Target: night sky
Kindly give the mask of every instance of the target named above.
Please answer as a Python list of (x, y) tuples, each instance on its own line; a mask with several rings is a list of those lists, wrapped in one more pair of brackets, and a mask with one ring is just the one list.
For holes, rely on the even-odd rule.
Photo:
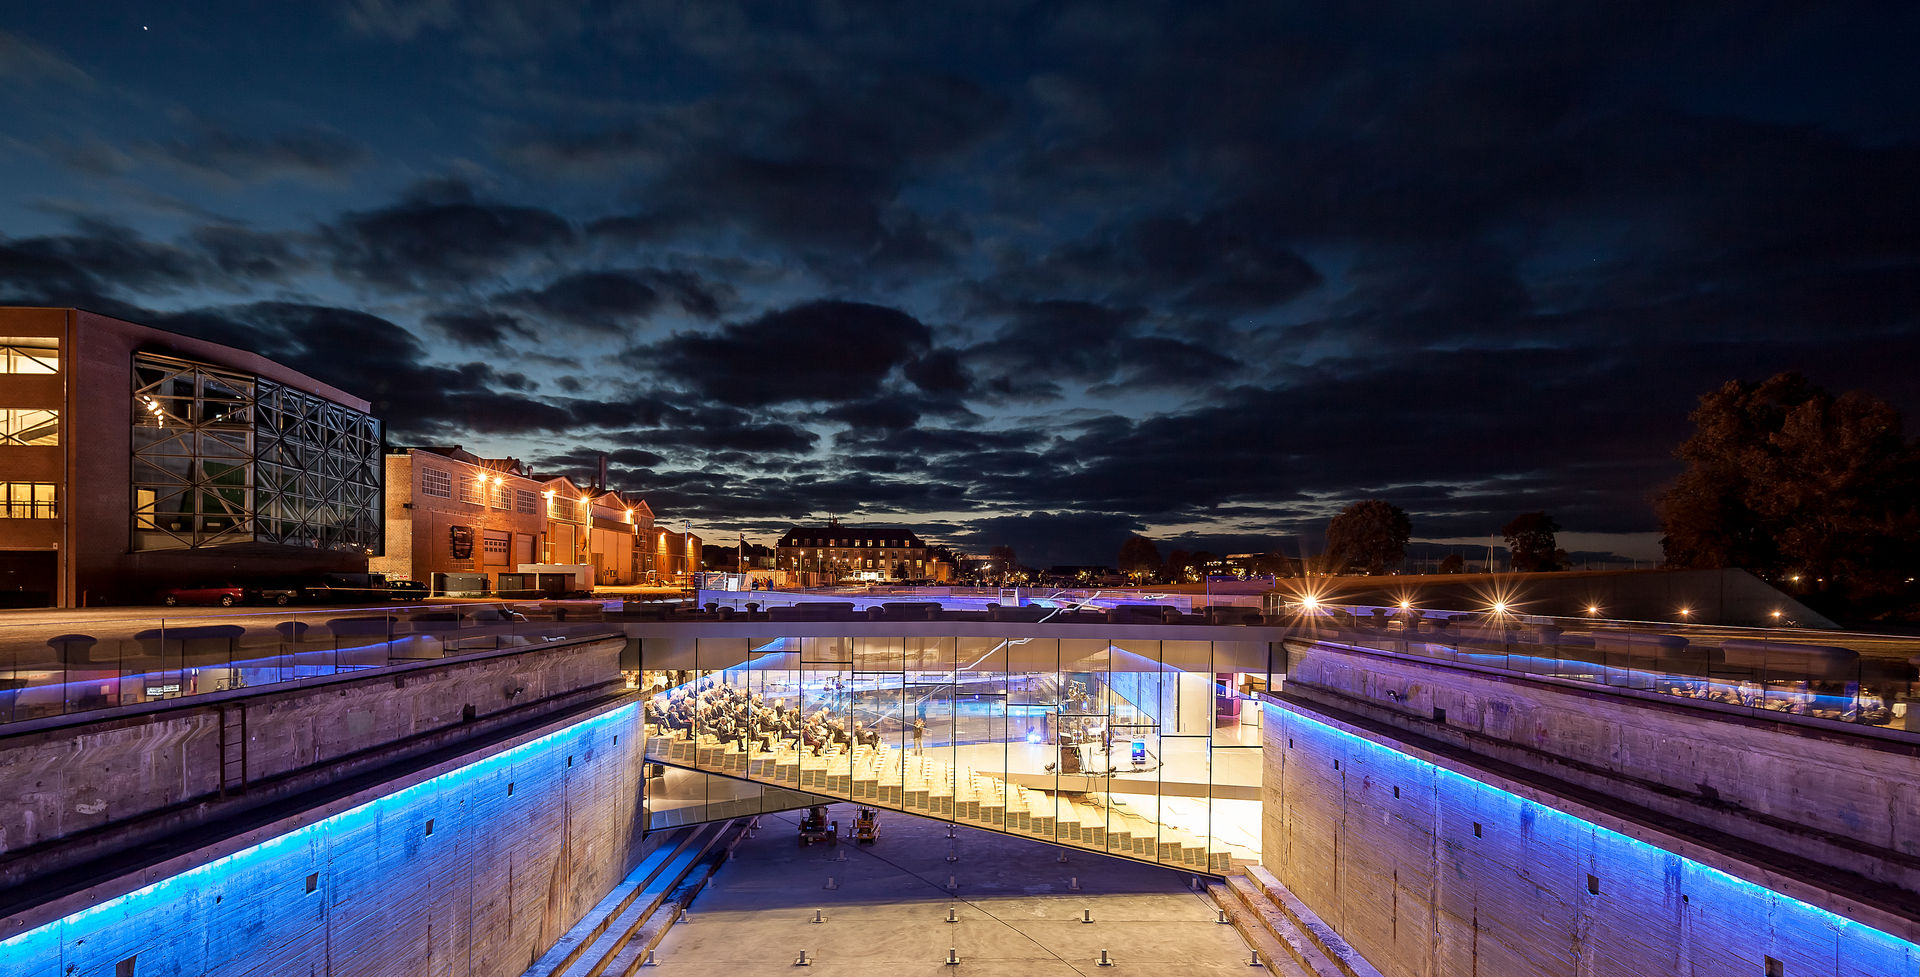
[(798, 520), (900, 523), (971, 550), (1011, 542), (1027, 564), (1111, 563), (1127, 532), (1215, 552), (1310, 547), (1341, 505), (1377, 495), (1410, 511), (1416, 539), (1483, 543), (1517, 512), (1548, 510), (1571, 551), (1658, 555), (1651, 496), (1679, 470), (1672, 456), (1696, 397), (1721, 383), (1797, 368), (1832, 390), (1865, 389), (1920, 417), (1920, 4), (1717, 2), (968, 3), (955, 13), (904, 3), (484, 0), (352, 0), (342, 3), (7, 3), (0, 23), (0, 304), (74, 305), (259, 351), (373, 401), (396, 443), (456, 443), (553, 473), (590, 470), (606, 451), (614, 481), (710, 539), (769, 539)]

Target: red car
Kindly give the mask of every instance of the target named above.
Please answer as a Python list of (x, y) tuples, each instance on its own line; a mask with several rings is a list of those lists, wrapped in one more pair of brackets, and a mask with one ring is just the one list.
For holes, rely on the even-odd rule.
[(216, 604), (220, 606), (231, 606), (243, 602), (246, 597), (245, 589), (238, 585), (225, 583), (213, 583), (190, 586), (169, 588), (160, 591), (161, 602), (168, 606), (183, 604)]

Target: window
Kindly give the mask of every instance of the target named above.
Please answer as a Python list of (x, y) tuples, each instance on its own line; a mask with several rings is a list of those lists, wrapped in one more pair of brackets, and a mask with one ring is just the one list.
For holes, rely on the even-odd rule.
[(11, 518), (53, 519), (57, 517), (54, 483), (27, 482), (0, 482), (0, 517)]
[(505, 510), (512, 508), (512, 496), (513, 490), (497, 482), (492, 486), (491, 501), (492, 509)]
[(444, 470), (432, 468), (423, 468), (421, 474), (421, 491), (423, 495), (440, 498), (450, 499), (452, 495), (450, 474)]
[(59, 372), (58, 341), (51, 337), (0, 337), (0, 374), (54, 374)]
[(59, 411), (47, 409), (21, 409), (7, 408), (0, 410), (0, 445), (59, 445)]
[(470, 479), (464, 478), (460, 479), (460, 502), (484, 506), (483, 491), (486, 486), (484, 477)]
[(537, 514), (537, 497), (534, 492), (526, 490), (515, 490), (515, 511), (521, 514)]

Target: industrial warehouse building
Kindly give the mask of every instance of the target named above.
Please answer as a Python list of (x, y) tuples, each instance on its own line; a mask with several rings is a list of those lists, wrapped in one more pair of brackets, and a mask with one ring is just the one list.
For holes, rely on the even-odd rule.
[(381, 545), (382, 429), (368, 402), (255, 354), (73, 308), (0, 308), (0, 606), (79, 606), (148, 600), (162, 586), (244, 577), (362, 571)]

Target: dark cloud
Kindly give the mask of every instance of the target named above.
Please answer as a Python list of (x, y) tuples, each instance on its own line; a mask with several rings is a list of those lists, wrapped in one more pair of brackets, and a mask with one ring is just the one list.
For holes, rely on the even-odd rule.
[(687, 333), (624, 354), (622, 360), (721, 403), (753, 407), (799, 401), (851, 402), (873, 396), (894, 372), (926, 355), (933, 337), (930, 328), (897, 309), (855, 302), (816, 301), (768, 313), (752, 320), (724, 325), (715, 334)]
[(965, 351), (977, 371), (996, 376), (992, 389), (1006, 397), (1032, 399), (1035, 390), (1042, 396), (1056, 396), (1052, 380), (1070, 380), (1085, 384), (1107, 384), (1109, 389), (1185, 386), (1224, 380), (1239, 372), (1241, 364), (1228, 355), (1192, 341), (1148, 332), (1140, 308), (1116, 308), (1077, 299), (1017, 302), (1007, 310), (1009, 322), (989, 340)]
[(461, 282), (496, 274), (528, 254), (568, 244), (575, 238), (571, 223), (549, 211), (482, 200), (470, 185), (454, 179), (422, 184), (394, 205), (370, 211), (351, 212), (322, 230), (338, 271), (345, 276), (395, 288)]
[(338, 180), (370, 159), (366, 145), (333, 129), (315, 126), (265, 133), (248, 132), (228, 126), (200, 125), (187, 137), (145, 144), (144, 154), (210, 180), (250, 182), (292, 177), (330, 181)]
[(493, 301), (526, 310), (530, 313), (592, 331), (619, 333), (648, 318), (669, 302), (695, 318), (712, 319), (719, 316), (724, 305), (731, 302), (731, 289), (703, 281), (692, 273), (651, 269), (584, 271), (565, 276), (537, 289), (520, 291), (497, 297)]

